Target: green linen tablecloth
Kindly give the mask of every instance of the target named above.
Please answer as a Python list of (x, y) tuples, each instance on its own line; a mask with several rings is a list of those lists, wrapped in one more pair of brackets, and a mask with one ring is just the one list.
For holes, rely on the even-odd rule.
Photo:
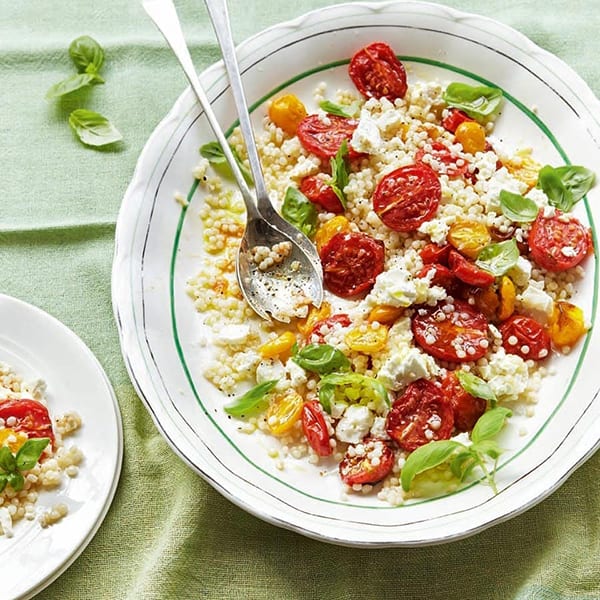
[[(482, 599), (600, 599), (600, 453), (575, 472), (557, 492), (522, 515), (460, 542), (418, 549), (363, 550), (331, 546), (267, 524), (231, 504), (181, 462), (160, 436), (130, 383), (122, 359), (111, 304), (110, 281), (114, 230), (120, 203), (145, 141), (187, 84), (161, 37), (135, 0), (0, 0), (0, 207), (0, 291), (35, 304), (63, 321), (89, 345), (104, 367), (116, 391), (124, 422), (125, 455), (121, 480), (112, 508), (98, 533), (76, 562), (38, 597), (45, 600), (106, 599), (268, 598), (273, 599), (327, 598)], [(512, 26), (568, 63), (600, 94), (600, 19), (597, 0), (484, 0), (452, 0), (446, 5), (491, 17)], [(47, 88), (73, 71), (66, 50), (71, 40), (85, 33), (94, 36), (106, 49), (105, 84), (76, 97), (48, 103), (44, 98)], [(294, 2), (230, 0), (234, 37), (239, 41), (271, 25), (328, 4), (329, 0)], [(118, 150), (95, 151), (78, 144), (67, 124), (67, 114), (82, 104), (109, 116), (122, 132), (125, 140)], [(218, 60), (219, 52), (201, 0), (180, 0), (177, 4), (198, 70)]]

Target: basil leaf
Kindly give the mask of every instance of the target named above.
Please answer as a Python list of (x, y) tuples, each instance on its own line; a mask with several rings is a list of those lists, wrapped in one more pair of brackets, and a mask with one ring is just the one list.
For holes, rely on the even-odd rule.
[(279, 380), (269, 380), (255, 386), (237, 399), (235, 403), (225, 408), (224, 411), (233, 416), (244, 416), (261, 408), (263, 404), (265, 397), (277, 384)]
[(504, 216), (513, 221), (519, 223), (529, 222), (534, 221), (538, 213), (538, 207), (534, 201), (521, 195), (509, 192), (502, 189), (499, 195), (501, 209)]
[(473, 396), (494, 402), (497, 400), (495, 394), (487, 382), (469, 372), (462, 370), (456, 370), (455, 373), (461, 385), (465, 391)]
[(476, 264), (483, 269), (491, 273), (495, 276), (499, 276), (503, 275), (517, 264), (519, 256), (519, 250), (516, 242), (513, 238), (502, 242), (490, 244), (481, 250), (477, 257)]
[(294, 353), (292, 360), (301, 367), (306, 370), (322, 374), (330, 373), (334, 371), (348, 369), (350, 366), (350, 361), (341, 351), (327, 344), (310, 344), (305, 346), (300, 350)]
[(121, 134), (110, 122), (107, 118), (96, 112), (85, 109), (76, 109), (69, 115), (69, 123), (83, 144), (95, 147), (103, 146), (117, 142), (123, 139)]
[(476, 456), (472, 453), (469, 448), (458, 453), (454, 458), (450, 464), (451, 472), (462, 482), (469, 475), (478, 463)]
[(2, 446), (0, 449), (0, 468), (7, 473), (15, 472), (17, 466), (15, 458), (8, 447)]
[(348, 373), (332, 373), (322, 378), (319, 387), (319, 399), (324, 409), (330, 413), (332, 401), (337, 400), (344, 403), (368, 404), (372, 402), (376, 404), (390, 406), (389, 396), (385, 387), (381, 382), (373, 378), (358, 373), (350, 372)]
[(328, 100), (324, 100), (319, 103), (319, 107), (326, 112), (330, 114), (347, 118), (352, 118), (357, 116), (360, 110), (360, 102), (358, 101), (353, 102), (349, 105), (339, 105)]
[(548, 198), (549, 204), (564, 212), (569, 212), (573, 207), (589, 190), (593, 185), (595, 180), (595, 176), (593, 172), (583, 167), (570, 165), (556, 168), (546, 165), (539, 171), (537, 187), (542, 189)]
[(410, 454), (401, 470), (401, 484), (404, 491), (409, 491), (412, 482), (415, 476), (425, 471), (435, 467), (447, 461), (454, 452), (459, 448), (464, 448), (464, 446), (458, 442), (451, 440), (440, 440), (431, 442), (419, 447)]
[(60, 97), (75, 91), (91, 84), (92, 83), (103, 83), (103, 79), (92, 73), (81, 73), (72, 76), (50, 87), (46, 94), (46, 99), (50, 99)]
[(503, 407), (495, 407), (484, 413), (477, 421), (471, 433), (471, 439), (474, 444), (477, 444), (484, 440), (488, 440), (498, 434), (503, 427), (506, 419), (512, 415), (512, 411)]
[(69, 54), (75, 65), (80, 73), (98, 73), (104, 61), (104, 52), (101, 46), (94, 39), (89, 36), (80, 36), (71, 42), (69, 49)]
[(476, 444), (471, 447), (480, 454), (484, 454), (490, 457), (496, 461), (503, 452), (503, 450), (498, 444), (495, 440), (489, 439), (485, 439), (487, 440), (482, 440)]
[(448, 105), (459, 109), (463, 111), (473, 118), (485, 118), (493, 114), (499, 109), (502, 99), (502, 90), (486, 86), (472, 86), (462, 83), (455, 82), (449, 84), (443, 95), (443, 99)]
[[(200, 147), (199, 151), (202, 156), (207, 159), (212, 166), (223, 176), (233, 180), (233, 174), (220, 144), (216, 141), (212, 141)], [(236, 150), (231, 145), (230, 148), (237, 165), (241, 172), (244, 179), (249, 185), (253, 185), (253, 180), (250, 171), (247, 169)]]
[(568, 165), (554, 169), (565, 186), (572, 194), (574, 204), (582, 199), (585, 195), (593, 186), (595, 182), (595, 174), (590, 170), (582, 166)]
[(313, 203), (309, 201), (305, 195), (297, 189), (291, 186), (287, 188), (281, 211), (282, 216), (290, 223), (298, 228), (308, 237), (314, 236), (317, 228), (318, 212)]
[(330, 159), (330, 166), (332, 175), (332, 179), (328, 183), (341, 202), (343, 208), (345, 209), (347, 204), (344, 192), (343, 191), (348, 183), (349, 179), (346, 163), (344, 158), (348, 151), (348, 147), (347, 140), (344, 140), (336, 153), (335, 157)]
[(32, 469), (37, 463), (42, 453), (49, 443), (50, 442), (49, 438), (28, 439), (21, 447), (15, 456), (17, 468), (21, 471)]
[(5, 473), (0, 473), (0, 494), (5, 489), (8, 482), (8, 475)]
[(14, 491), (19, 491), (23, 489), (24, 485), (24, 477), (18, 472), (8, 473), (7, 478), (9, 484), (10, 484)]

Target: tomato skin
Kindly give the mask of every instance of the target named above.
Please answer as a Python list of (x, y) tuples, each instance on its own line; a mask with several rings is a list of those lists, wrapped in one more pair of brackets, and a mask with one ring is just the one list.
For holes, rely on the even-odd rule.
[[(548, 357), (551, 349), (551, 338), (542, 325), (530, 317), (523, 315), (515, 314), (501, 324), (499, 328), (502, 338), (502, 345), (507, 353), (515, 354), (524, 359), (542, 360)], [(511, 338), (516, 338), (516, 344), (510, 344)], [(528, 348), (527, 353), (523, 349), (524, 347)]]
[(486, 411), (487, 403), (484, 399), (475, 397), (467, 392), (462, 386), (455, 373), (450, 371), (444, 378), (442, 382), (443, 389), (452, 407), (454, 416), (454, 427), (459, 432), (467, 432), (472, 430), (479, 417)]
[(488, 334), (488, 320), (485, 315), (471, 306), (465, 301), (454, 299), (454, 311), (446, 313), (443, 309), (443, 302), (432, 308), (419, 309), (412, 318), (412, 330), (416, 342), (424, 351), (438, 359), (453, 362), (465, 362), (477, 360), (486, 354), (489, 345)]
[(442, 246), (434, 243), (430, 243), (424, 246), (420, 252), (420, 256), (424, 264), (429, 264), (436, 263), (447, 266), (448, 257), (451, 247), (450, 243)]
[(450, 250), (448, 262), (450, 269), (453, 275), (466, 284), (483, 288), (488, 287), (495, 282), (495, 276), (492, 274), (478, 267), (472, 262), (468, 260), (455, 250)]
[(321, 174), (307, 176), (300, 182), (299, 190), (313, 203), (318, 205), (322, 208), (329, 212), (338, 214), (344, 212), (344, 208), (340, 200), (331, 187), (327, 182), (327, 177)]
[(328, 159), (334, 157), (345, 139), (348, 143), (348, 158), (353, 159), (362, 155), (354, 151), (350, 144), (351, 137), (358, 124), (357, 120), (347, 118), (329, 114), (323, 121), (318, 114), (313, 114), (306, 117), (300, 122), (297, 128), (297, 135), (303, 147), (308, 151), (323, 159)]
[(320, 255), (323, 268), (325, 286), (332, 292), (341, 297), (351, 297), (366, 292), (372, 288), (376, 278), (384, 269), (385, 252), (383, 242), (363, 233), (354, 232), (338, 233), (322, 248)]
[[(532, 258), (539, 265), (550, 272), (560, 272), (576, 266), (585, 258), (592, 248), (592, 240), (590, 231), (574, 216), (565, 214), (557, 210), (553, 216), (544, 216), (543, 208), (538, 214), (530, 230), (528, 242)], [(563, 253), (566, 248), (570, 249), (568, 254)]]
[(461, 110), (454, 108), (448, 108), (448, 114), (442, 120), (442, 126), (448, 131), (454, 134), (456, 130), (463, 122), (474, 121), (474, 120)]
[[(442, 386), (425, 379), (420, 379), (409, 384), (401, 396), (395, 400), (387, 417), (386, 428), (388, 435), (404, 450), (410, 452), (431, 441), (450, 439), (454, 426), (454, 419), (453, 408), (444, 393)], [(435, 414), (438, 418), (437, 428), (431, 426)]]
[(402, 232), (410, 232), (415, 230), (423, 223), (433, 218), (438, 208), (441, 197), (441, 186), (437, 175), (429, 166), (422, 164), (415, 164), (396, 169), (382, 178), (377, 186), (373, 195), (373, 208), (384, 224), (391, 229)]
[[(445, 174), (452, 178), (462, 176), (468, 172), (468, 162), (460, 157), (453, 155), (446, 145), (440, 142), (435, 141), (431, 143), (431, 151), (426, 151), (420, 148), (415, 155), (415, 161), (418, 163), (422, 162), (425, 156), (431, 156), (434, 161), (439, 164), (439, 168), (434, 168), (428, 163), (422, 163)], [(463, 164), (457, 166), (457, 160), (462, 160)]]
[[(394, 463), (394, 454), (392, 450), (384, 440), (371, 438), (366, 438), (360, 443), (364, 448), (364, 452), (361, 456), (351, 455), (348, 451), (339, 465), (339, 469), (340, 477), (345, 484), (350, 486), (355, 485), (372, 484), (376, 483), (386, 477), (392, 470)], [(379, 464), (373, 464), (367, 455), (375, 450), (380, 450)]]
[(324, 336), (320, 331), (323, 326), (325, 326), (330, 329), (337, 324), (344, 328), (351, 326), (351, 319), (346, 313), (338, 313), (316, 322), (308, 338), (316, 339), (315, 343), (324, 343)]
[(405, 68), (398, 59), (389, 45), (381, 42), (375, 42), (358, 51), (352, 58), (349, 67), (349, 75), (355, 85), (362, 95), (366, 97), (380, 98), (384, 97), (392, 102), (397, 98), (403, 98), (407, 90), (407, 80)]
[(329, 442), (329, 437), (328, 428), (324, 418), (321, 405), (317, 400), (312, 400), (304, 403), (301, 415), (302, 425), (303, 431), (311, 447), (318, 456), (328, 456), (334, 451)]
[(455, 280), (453, 273), (445, 266), (440, 264), (432, 263), (424, 266), (422, 270), (418, 273), (417, 277), (422, 278), (431, 277), (431, 272), (433, 269), (434, 273), (430, 281), (432, 285), (436, 285), (441, 286), (447, 289), (451, 287), (454, 284)]
[(10, 428), (17, 432), (21, 431), (27, 434), (29, 438), (50, 438), (52, 444), (54, 444), (54, 436), (51, 420), (47, 408), (38, 401), (26, 399), (19, 400), (6, 400), (0, 402), (0, 416), (5, 422), (11, 417), (16, 418), (16, 424), (10, 426)]

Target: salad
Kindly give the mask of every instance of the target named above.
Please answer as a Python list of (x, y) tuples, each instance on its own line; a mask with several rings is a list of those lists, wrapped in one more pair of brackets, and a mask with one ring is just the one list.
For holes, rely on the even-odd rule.
[[(291, 314), (287, 324), (260, 320), (244, 302), (235, 278), (235, 257), (244, 226), (244, 208), (238, 194), (227, 182), (228, 175), (213, 141), (200, 149), (203, 157), (194, 173), (206, 192), (201, 210), (206, 254), (198, 273), (188, 281), (187, 291), (216, 340), (214, 361), (203, 369), (205, 378), (232, 399), (222, 407), (244, 433), (261, 433), (281, 442), (269, 454), (281, 470), (289, 458), (327, 467), (345, 484), (345, 493), (375, 494), (392, 505), (428, 492), (426, 482), (440, 478), (448, 490), (481, 478), (495, 491), (495, 466), (503, 450), (498, 437), (514, 413), (531, 414), (551, 357), (572, 351), (589, 328), (585, 313), (576, 305), (577, 281), (585, 276), (583, 265), (593, 250), (591, 231), (575, 214), (577, 204), (594, 184), (594, 174), (584, 166), (539, 164), (531, 148), (511, 148), (492, 134), (504, 102), (501, 89), (459, 82), (410, 81), (406, 69), (388, 44), (376, 41), (355, 53), (347, 70), (354, 89), (339, 90), (330, 98), (324, 82), (309, 99), (285, 93), (269, 103), (258, 140), (266, 183), (281, 214), (313, 240), (322, 261), (326, 299), (320, 307), (304, 307), (303, 315)], [(229, 140), (242, 165), (246, 152), (238, 129)]]

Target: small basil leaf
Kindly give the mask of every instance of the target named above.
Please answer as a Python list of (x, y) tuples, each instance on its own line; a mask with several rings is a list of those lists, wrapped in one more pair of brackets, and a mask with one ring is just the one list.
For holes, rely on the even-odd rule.
[(468, 449), (458, 453), (453, 459), (450, 464), (451, 472), (462, 482), (469, 475), (478, 463), (477, 459), (473, 454), (470, 449)]
[(32, 469), (37, 463), (42, 453), (49, 443), (51, 439), (47, 438), (28, 439), (20, 448), (16, 455), (16, 463), (17, 467), (20, 471)]
[(476, 264), (483, 269), (491, 273), (495, 276), (499, 276), (503, 275), (517, 264), (519, 256), (519, 250), (516, 242), (513, 238), (502, 242), (491, 244), (482, 249), (477, 257)]
[(327, 413), (331, 413), (332, 404), (335, 398), (335, 391), (336, 387), (334, 384), (325, 382), (324, 384), (322, 380), (321, 381), (318, 394), (319, 400), (323, 408)]
[[(344, 403), (368, 404), (373, 403), (381, 409), (386, 406), (390, 405), (389, 395), (384, 385), (379, 381), (373, 378), (357, 373), (349, 372), (347, 373), (332, 373), (323, 377), (320, 382), (319, 393), (319, 399), (326, 410), (328, 405), (330, 406), (334, 399)], [(321, 391), (323, 391), (325, 398), (325, 403), (321, 397)]]
[(349, 179), (348, 171), (344, 157), (348, 152), (348, 145), (345, 139), (336, 153), (335, 157), (330, 159), (330, 165), (332, 177), (329, 184), (339, 199), (344, 209), (345, 209), (347, 204), (344, 192), (344, 189), (348, 183)]
[(17, 466), (15, 458), (8, 447), (2, 446), (0, 449), (0, 468), (7, 473), (15, 472)]
[(590, 170), (582, 166), (569, 165), (556, 168), (555, 170), (561, 179), (566, 188), (572, 193), (574, 203), (579, 202), (593, 186), (595, 182), (595, 174)]
[(225, 407), (224, 411), (233, 416), (243, 416), (256, 411), (262, 407), (264, 403), (265, 397), (277, 384), (279, 380), (269, 380), (255, 386), (237, 399), (235, 403), (229, 406)]
[(16, 472), (12, 472), (7, 475), (7, 479), (9, 484), (10, 484), (14, 491), (19, 491), (23, 489), (24, 485), (24, 477), (20, 473)]
[(534, 201), (521, 195), (502, 190), (499, 195), (501, 209), (504, 216), (513, 221), (519, 223), (529, 222), (534, 221), (538, 213), (538, 207)]
[(358, 115), (360, 108), (360, 102), (357, 101), (353, 102), (349, 105), (342, 105), (336, 104), (328, 100), (324, 100), (319, 103), (319, 107), (326, 112), (330, 114), (347, 118), (352, 118)]
[[(223, 176), (233, 180), (233, 174), (220, 144), (216, 141), (212, 141), (200, 147), (200, 154), (209, 161), (209, 163)], [(244, 179), (249, 185), (253, 185), (253, 180), (250, 172), (246, 167), (235, 149), (230, 146), (233, 155), (237, 165), (241, 172)]]
[(291, 186), (287, 188), (281, 211), (282, 216), (290, 223), (298, 228), (308, 237), (314, 236), (317, 228), (318, 212), (313, 203), (308, 200), (308, 198), (297, 189)]
[(75, 65), (80, 73), (98, 73), (104, 61), (104, 52), (101, 46), (94, 39), (89, 36), (80, 36), (71, 42), (69, 49), (69, 54)]
[(350, 366), (350, 361), (341, 351), (327, 344), (310, 344), (305, 346), (293, 355), (292, 360), (305, 370), (315, 372), (321, 374), (325, 374), (340, 370), (348, 369)]
[(503, 427), (507, 418), (512, 415), (512, 411), (503, 407), (496, 407), (487, 411), (478, 419), (471, 433), (471, 439), (474, 444), (479, 444), (481, 441), (490, 439), (497, 435)]
[(461, 385), (465, 391), (473, 396), (494, 402), (497, 400), (495, 394), (487, 382), (469, 372), (462, 370), (456, 370), (455, 373)]
[(503, 450), (498, 444), (495, 440), (489, 439), (485, 439), (487, 440), (482, 440), (476, 444), (471, 447), (477, 452), (488, 456), (494, 460), (497, 460), (503, 452)]
[(593, 185), (595, 180), (595, 176), (593, 172), (583, 167), (570, 165), (556, 168), (546, 165), (539, 171), (537, 187), (542, 189), (548, 198), (550, 205), (564, 212), (569, 212), (573, 207), (589, 190)]
[(92, 83), (102, 83), (103, 79), (92, 73), (81, 73), (72, 76), (50, 87), (46, 94), (46, 99), (51, 99), (63, 96), (89, 85)]
[(459, 109), (463, 111), (473, 118), (485, 118), (493, 114), (499, 109), (502, 99), (502, 90), (486, 86), (472, 86), (462, 83), (450, 83), (443, 95), (443, 99), (448, 105)]
[(412, 482), (415, 476), (425, 471), (433, 468), (447, 461), (456, 450), (465, 447), (458, 442), (451, 440), (441, 440), (439, 441), (434, 441), (419, 447), (410, 454), (401, 470), (401, 484), (404, 491), (409, 491)]
[(0, 473), (0, 494), (5, 489), (8, 482), (8, 475), (5, 473)]
[(76, 109), (69, 115), (69, 124), (83, 144), (95, 147), (103, 146), (117, 142), (123, 139), (121, 134), (107, 118), (96, 112), (85, 109)]

